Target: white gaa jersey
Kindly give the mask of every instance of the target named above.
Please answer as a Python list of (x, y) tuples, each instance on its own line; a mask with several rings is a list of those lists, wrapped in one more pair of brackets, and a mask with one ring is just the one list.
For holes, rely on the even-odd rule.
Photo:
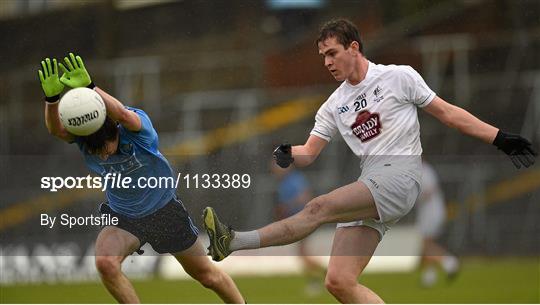
[[(369, 62), (368, 70), (365, 79), (356, 85), (352, 85), (346, 81), (342, 83), (319, 109), (315, 118), (316, 122), (311, 134), (328, 141), (333, 137), (338, 130), (355, 155), (361, 158), (361, 166), (364, 171), (379, 162), (375, 160), (374, 156), (388, 157), (392, 159), (397, 156), (414, 157), (413, 163), (418, 167), (418, 175), (414, 175), (418, 182), (420, 171), (420, 157), (422, 153), (420, 138), (420, 129), (417, 114), (417, 107), (423, 107), (429, 104), (434, 98), (435, 94), (416, 71), (409, 66), (382, 65)], [(409, 162), (404, 161), (400, 164)]]

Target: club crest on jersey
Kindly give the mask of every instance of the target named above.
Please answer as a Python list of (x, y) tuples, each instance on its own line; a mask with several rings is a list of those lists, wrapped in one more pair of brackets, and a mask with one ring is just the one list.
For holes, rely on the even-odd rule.
[(376, 89), (373, 92), (373, 93), (375, 97), (374, 101), (378, 103), (379, 102), (383, 99), (384, 99), (384, 96), (382, 94), (382, 89), (377, 85)]
[(371, 113), (366, 110), (359, 112), (354, 123), (351, 127), (353, 134), (359, 138), (361, 142), (365, 142), (372, 139), (380, 134), (382, 125), (381, 126), (379, 115), (378, 113)]

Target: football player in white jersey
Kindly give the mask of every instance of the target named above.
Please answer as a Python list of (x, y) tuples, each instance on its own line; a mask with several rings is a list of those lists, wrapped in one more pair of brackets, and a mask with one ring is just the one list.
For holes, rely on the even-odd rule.
[(218, 262), (234, 251), (242, 249), (251, 249), (289, 244), (305, 238), (321, 225), (327, 223), (338, 223), (334, 238), (325, 284), (330, 293), (343, 303), (383, 303), (382, 299), (368, 288), (358, 283), (357, 279), (368, 263), (384, 233), (393, 224), (410, 211), (420, 192), (421, 172), (421, 149), (417, 108), (421, 108), (450, 127), (495, 146), (509, 155), (516, 166), (529, 166), (534, 163), (535, 153), (527, 140), (517, 135), (506, 133), (480, 120), (466, 111), (443, 100), (430, 89), (419, 74), (409, 66), (383, 65), (374, 64), (364, 57), (362, 43), (357, 28), (349, 21), (341, 19), (331, 21), (323, 25), (316, 43), (325, 65), (336, 80), (342, 83), (321, 107), (315, 118), (315, 125), (305, 144), (296, 146), (280, 145), (273, 153), (278, 166), (287, 167), (293, 162), (298, 167), (304, 167), (312, 163), (331, 139), (338, 131), (352, 150), (361, 160), (361, 174), (358, 180), (310, 200), (299, 213), (256, 230), (246, 232), (234, 231), (220, 222), (214, 210), (208, 206), (204, 211), (204, 224), (210, 238), (210, 255)]
[(436, 170), (428, 163), (424, 159), (422, 169), (422, 175), (421, 192), (415, 205), (416, 213), (416, 225), (422, 236), (423, 240), (422, 251), (420, 263), (421, 275), (421, 284), (425, 287), (431, 287), (435, 285), (437, 281), (437, 268), (440, 267), (446, 274), (449, 279), (453, 279), (459, 270), (459, 260), (435, 240), (442, 232), (447, 216), (444, 195), (440, 185), (438, 176)]

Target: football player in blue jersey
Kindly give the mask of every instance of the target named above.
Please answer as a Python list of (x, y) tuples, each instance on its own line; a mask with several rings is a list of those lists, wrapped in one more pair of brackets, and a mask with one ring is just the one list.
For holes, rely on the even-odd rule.
[[(80, 56), (71, 53), (64, 59), (65, 65), (49, 58), (41, 62), (43, 70), (38, 73), (46, 97), (45, 116), (46, 125), (49, 133), (69, 143), (75, 143), (83, 155), (86, 164), (91, 171), (104, 178), (113, 174), (118, 174), (125, 178), (130, 177), (131, 181), (127, 187), (109, 187), (105, 190), (107, 202), (100, 205), (100, 213), (110, 214), (118, 219), (117, 225), (104, 226), (98, 235), (95, 248), (96, 254), (96, 266), (105, 287), (119, 303), (139, 303), (140, 301), (132, 285), (121, 269), (121, 263), (129, 255), (140, 250), (141, 246), (148, 242), (158, 253), (170, 253), (178, 260), (186, 272), (204, 286), (214, 291), (226, 303), (244, 303), (243, 297), (230, 277), (214, 265), (206, 255), (203, 247), (198, 238), (198, 232), (182, 202), (177, 196), (175, 186), (169, 185), (152, 188), (139, 186), (141, 179), (168, 177), (173, 178), (173, 171), (168, 161), (158, 149), (158, 136), (149, 117), (143, 110), (125, 106), (118, 100), (93, 84)], [(87, 87), (96, 91), (103, 99), (107, 112), (107, 117), (102, 127), (97, 131), (87, 136), (76, 136), (68, 132), (59, 119), (58, 102), (64, 87), (72, 88)], [(58, 65), (63, 72), (61, 77), (58, 72)]]

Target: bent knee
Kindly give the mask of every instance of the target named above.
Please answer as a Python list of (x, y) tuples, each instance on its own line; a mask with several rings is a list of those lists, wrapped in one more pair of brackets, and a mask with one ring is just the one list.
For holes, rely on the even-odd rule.
[(110, 277), (114, 276), (120, 272), (121, 267), (120, 262), (115, 258), (117, 257), (109, 256), (97, 256), (95, 261), (96, 267), (101, 276), (106, 277)]
[(203, 287), (211, 289), (217, 287), (221, 281), (222, 277), (222, 273), (218, 271), (218, 272), (210, 270), (205, 270), (203, 271), (197, 272), (197, 273), (193, 275), (193, 278), (199, 282)]
[(345, 292), (349, 291), (355, 287), (358, 283), (356, 278), (352, 276), (347, 276), (342, 274), (334, 273), (329, 272), (325, 279), (325, 286), (328, 291), (334, 296), (343, 294)]
[(304, 208), (304, 211), (307, 215), (307, 217), (318, 220), (319, 221), (324, 222), (328, 215), (330, 211), (329, 207), (329, 203), (326, 195), (322, 195), (315, 198), (308, 202)]

